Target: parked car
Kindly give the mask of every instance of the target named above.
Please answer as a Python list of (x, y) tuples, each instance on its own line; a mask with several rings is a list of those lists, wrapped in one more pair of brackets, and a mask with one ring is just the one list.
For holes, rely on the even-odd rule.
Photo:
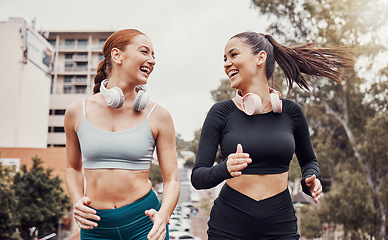
[(190, 231), (190, 228), (191, 226), (190, 222), (173, 219), (170, 219), (170, 220), (169, 224), (170, 228), (174, 228), (179, 229), (182, 231), (186, 231), (186, 232)]
[(183, 232), (185, 231), (181, 232), (172, 232), (168, 235), (170, 235), (170, 240), (178, 240), (182, 239), (195, 240), (201, 240), (200, 238), (193, 235), (187, 232)]

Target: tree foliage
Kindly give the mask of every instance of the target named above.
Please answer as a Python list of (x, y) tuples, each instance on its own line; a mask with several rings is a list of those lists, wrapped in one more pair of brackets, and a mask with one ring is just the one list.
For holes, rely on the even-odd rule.
[(190, 149), (190, 145), (192, 144), (188, 141), (184, 141), (186, 140), (182, 139), (180, 134), (177, 134), (176, 139), (176, 146), (177, 152), (179, 155), (181, 151), (189, 151)]
[(12, 240), (16, 239), (20, 239), (19, 235), (16, 230), (16, 229), (19, 224), (19, 218), (17, 210), (17, 202), (14, 189), (12, 188), (13, 182), (13, 178), (14, 170), (7, 166), (3, 166), (0, 162), (0, 231), (0, 239), (8, 239)]
[(32, 168), (28, 171), (25, 165), (21, 166), (21, 171), (15, 174), (13, 187), (17, 201), (17, 211), (20, 216), (18, 229), (19, 229), (23, 239), (29, 239), (30, 235), (30, 231), (29, 229), (34, 227), (39, 231), (39, 235), (46, 235), (50, 233), (55, 232), (59, 221), (62, 217), (68, 213), (72, 205), (69, 197), (66, 195), (61, 187), (61, 181), (58, 176), (54, 177), (51, 176), (53, 169), (45, 169), (41, 166), (42, 162), (38, 157), (32, 158), (33, 164)]
[[(388, 28), (387, 20), (385, 16), (388, 5), (387, 1), (381, 0), (370, 1), (366, 0), (314, 0), (310, 1), (302, 0), (252, 0), (253, 4), (273, 22), (267, 31), (284, 44), (291, 44), (315, 41), (324, 46), (333, 46), (344, 45), (354, 50), (354, 56), (358, 59), (355, 70), (347, 70), (347, 76), (342, 85), (335, 84), (325, 79), (310, 79), (312, 93), (294, 91), (292, 97), (303, 106), (311, 129), (313, 145), (316, 151), (321, 168), (321, 178), (329, 192), (322, 203), (322, 216), (327, 216), (325, 220), (342, 226), (346, 235), (356, 239), (359, 234), (369, 234), (379, 239), (385, 239), (386, 235), (387, 198), (386, 189), (388, 178), (386, 166), (388, 162), (387, 151), (386, 131), (387, 119), (388, 67), (384, 66), (378, 71), (372, 71), (376, 64), (387, 58), (387, 49), (388, 43), (382, 35)], [(354, 220), (358, 217), (362, 218), (361, 222)], [(355, 198), (358, 194), (363, 196)]]
[(149, 176), (148, 176), (152, 184), (152, 186), (156, 186), (159, 183), (163, 182), (163, 179), (159, 165), (155, 164), (152, 163), (150, 167), (149, 174)]
[(228, 79), (221, 79), (221, 82), (218, 88), (214, 90), (211, 91), (211, 94), (214, 101), (217, 102), (225, 101), (226, 100), (231, 99), (235, 96), (236, 92), (236, 90), (232, 88), (231, 89), (230, 80)]

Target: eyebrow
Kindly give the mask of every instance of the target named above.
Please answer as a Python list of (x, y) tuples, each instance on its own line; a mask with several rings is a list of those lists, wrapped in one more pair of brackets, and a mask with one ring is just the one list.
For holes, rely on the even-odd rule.
[[(235, 48), (233, 48), (229, 50), (228, 53), (229, 54), (235, 50), (237, 49)], [(224, 58), (226, 58), (226, 55), (224, 55)]]
[[(150, 51), (150, 48), (147, 46), (143, 44), (142, 43), (139, 47), (139, 48), (144, 47), (149, 51)], [(154, 55), (154, 51), (152, 51), (152, 55)]]

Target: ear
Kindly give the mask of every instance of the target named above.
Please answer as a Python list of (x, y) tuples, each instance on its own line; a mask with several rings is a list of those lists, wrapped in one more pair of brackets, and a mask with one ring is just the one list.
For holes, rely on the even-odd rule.
[(261, 51), (257, 54), (256, 55), (257, 65), (261, 65), (261, 64), (265, 63), (267, 57), (267, 53), (266, 52), (262, 50), (263, 51)]
[(113, 48), (111, 51), (111, 57), (114, 62), (118, 64), (121, 64), (122, 60), (121, 52), (122, 53), (118, 48)]

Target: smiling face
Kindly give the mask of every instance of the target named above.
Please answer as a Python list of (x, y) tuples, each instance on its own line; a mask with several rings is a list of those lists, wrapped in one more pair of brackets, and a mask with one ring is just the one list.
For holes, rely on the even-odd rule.
[(239, 37), (230, 39), (225, 48), (224, 63), (225, 72), (230, 79), (232, 88), (241, 89), (247, 89), (252, 82), (258, 71), (258, 61), (257, 56), (253, 54), (250, 47), (243, 43), (243, 42)]
[(137, 35), (132, 39), (131, 44), (127, 45), (124, 51), (122, 51), (120, 55), (121, 64), (121, 68), (125, 76), (135, 82), (136, 85), (142, 85), (147, 83), (147, 80), (154, 68), (155, 63), (154, 52), (152, 44), (148, 37), (144, 35)]

